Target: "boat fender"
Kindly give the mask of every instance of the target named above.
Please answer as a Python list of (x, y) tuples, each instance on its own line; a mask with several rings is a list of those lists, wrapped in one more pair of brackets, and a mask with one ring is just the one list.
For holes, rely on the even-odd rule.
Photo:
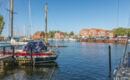
[(114, 76), (117, 74), (118, 68), (115, 68), (114, 73), (113, 71)]

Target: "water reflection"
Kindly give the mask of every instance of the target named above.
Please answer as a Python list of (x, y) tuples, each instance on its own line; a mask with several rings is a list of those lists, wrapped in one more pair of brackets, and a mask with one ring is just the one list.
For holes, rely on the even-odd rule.
[[(63, 47), (59, 48), (60, 53), (61, 51), (60, 55), (56, 61), (57, 62), (58, 62), (58, 66), (56, 62), (55, 64), (54, 62), (55, 66), (52, 64), (49, 66), (50, 65), (34, 66), (36, 67), (25, 66), (5, 67), (5, 69), (1, 68), (0, 76), (0, 80), (50, 80), (48, 79), (55, 80), (109, 80), (113, 79), (108, 77), (109, 72), (108, 55), (108, 45), (111, 45), (112, 55), (111, 53), (112, 59), (112, 73), (115, 68), (120, 63), (120, 59), (122, 58), (125, 44), (116, 44), (98, 43), (90, 43), (82, 42), (84, 43), (78, 42), (67, 42), (59, 41), (58, 45), (64, 45), (68, 47)], [(55, 45), (55, 41), (54, 43), (53, 41), (51, 45)], [(128, 46), (128, 51), (130, 51), (130, 46)], [(50, 77), (53, 76), (52, 78)], [(60, 65), (60, 69), (59, 67)], [(113, 74), (112, 75), (113, 77)]]
[(47, 63), (43, 65), (38, 65), (31, 67), (33, 66), (6, 66), (2, 68), (1, 66), (0, 70), (1, 72), (0, 73), (0, 80), (50, 80), (55, 72), (56, 69), (58, 69), (58, 64), (55, 62), (51, 62), (53, 63)]

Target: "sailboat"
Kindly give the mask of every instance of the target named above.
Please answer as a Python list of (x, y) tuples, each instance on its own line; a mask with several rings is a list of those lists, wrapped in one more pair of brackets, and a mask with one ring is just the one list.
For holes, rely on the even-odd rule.
[(127, 53), (128, 43), (129, 45), (128, 40), (128, 36), (127, 38), (125, 46), (124, 53), (124, 54), (121, 61), (120, 65), (114, 69), (114, 80), (130, 80), (130, 52)]
[(14, 46), (25, 45), (27, 44), (27, 42), (23, 42), (19, 41), (19, 38), (15, 38), (13, 34), (13, 13), (14, 15), (13, 8), (13, 0), (11, 0), (11, 39), (9, 43)]
[[(127, 38), (126, 38), (126, 43), (125, 43), (124, 53), (123, 53), (123, 57), (121, 59), (119, 66), (115, 68), (113, 73), (114, 74), (114, 80), (130, 80), (130, 52), (128, 52), (128, 47), (130, 45), (130, 39), (129, 39), (129, 31), (127, 30)], [(129, 27), (130, 26), (130, 14), (129, 14), (128, 25), (127, 25)], [(119, 7), (119, 1), (118, 1), (118, 7)], [(118, 9), (119, 9), (119, 8)], [(119, 10), (118, 10), (119, 11)], [(118, 13), (119, 13), (119, 12)], [(119, 14), (118, 14), (119, 15)]]
[[(55, 49), (56, 50), (51, 49), (47, 49), (48, 45), (47, 40), (47, 4), (45, 4), (45, 40), (36, 41), (28, 42), (27, 45), (26, 44), (22, 50), (16, 50), (14, 54), (16, 58), (17, 57), (23, 57), (30, 58), (31, 55), (35, 63), (50, 62), (55, 61), (57, 58), (59, 54), (59, 52)], [(11, 52), (5, 52), (5, 55), (9, 55), (13, 53)], [(2, 54), (4, 53), (2, 52), (1, 52)], [(45, 45), (44, 43), (45, 41)]]

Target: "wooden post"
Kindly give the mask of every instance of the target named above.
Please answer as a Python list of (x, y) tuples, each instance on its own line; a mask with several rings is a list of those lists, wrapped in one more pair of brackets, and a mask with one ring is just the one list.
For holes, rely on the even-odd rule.
[(109, 77), (111, 77), (111, 46), (109, 44)]
[(3, 47), (3, 55), (5, 55), (5, 47)]
[(11, 0), (11, 38), (13, 38), (13, 0)]
[(32, 52), (32, 46), (31, 48), (31, 56), (30, 54), (31, 58), (31, 66), (33, 63)]
[(13, 55), (12, 56), (14, 60), (15, 50), (14, 45), (13, 47), (12, 45), (12, 51)]

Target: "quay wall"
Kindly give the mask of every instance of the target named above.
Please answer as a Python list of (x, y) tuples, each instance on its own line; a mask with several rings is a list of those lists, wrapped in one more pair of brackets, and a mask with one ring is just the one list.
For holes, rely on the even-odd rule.
[(125, 44), (126, 42), (126, 40), (122, 39), (114, 40), (116, 39), (80, 39), (80, 42), (89, 42), (102, 43), (114, 43)]

